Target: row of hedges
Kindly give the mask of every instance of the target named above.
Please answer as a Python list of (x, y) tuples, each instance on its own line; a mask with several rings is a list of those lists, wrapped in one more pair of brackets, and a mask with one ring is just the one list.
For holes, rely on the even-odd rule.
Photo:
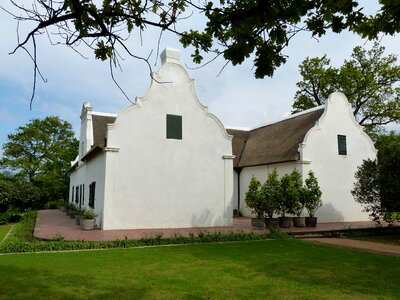
[(9, 239), (0, 245), (0, 253), (13, 253), (32, 252), (55, 251), (66, 251), (91, 249), (131, 248), (136, 247), (151, 246), (170, 245), (221, 242), (246, 241), (250, 241), (272, 239), (284, 239), (289, 237), (286, 233), (278, 231), (272, 231), (274, 232), (261, 234), (240, 232), (236, 233), (200, 233), (196, 235), (192, 234), (188, 236), (182, 236), (178, 235), (171, 237), (165, 237), (159, 236), (134, 240), (127, 239), (112, 241), (98, 241), (94, 242), (86, 241), (64, 241), (60, 240), (46, 241), (39, 241), (27, 242), (16, 239)]
[(149, 246), (169, 245), (220, 242), (249, 241), (271, 239), (284, 239), (290, 236), (278, 230), (273, 230), (269, 233), (248, 233), (242, 232), (220, 233), (207, 233), (201, 232), (197, 234), (191, 234), (187, 236), (176, 235), (172, 237), (166, 237), (158, 236), (134, 240), (127, 239), (111, 241), (64, 241), (62, 236), (57, 236), (51, 241), (43, 241), (35, 239), (32, 235), (36, 218), (36, 212), (29, 212), (24, 214), (23, 218), (20, 223), (15, 225), (11, 236), (0, 245), (0, 253), (13, 253), (32, 252), (55, 251), (67, 251), (91, 249), (100, 249), (127, 248)]

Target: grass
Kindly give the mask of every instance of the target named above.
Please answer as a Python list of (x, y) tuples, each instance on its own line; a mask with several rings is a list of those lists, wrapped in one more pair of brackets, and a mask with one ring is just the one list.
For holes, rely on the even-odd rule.
[(272, 240), (267, 241), (204, 244), (128, 249), (101, 250), (77, 252), (43, 253), (0, 255), (0, 282), (2, 299), (179, 299), (312, 299), (399, 299), (400, 258), (326, 246), (295, 240)]
[(8, 224), (4, 225), (0, 225), (0, 241), (1, 243), (9, 231), (12, 227), (12, 225)]
[(381, 243), (387, 244), (391, 244), (395, 245), (400, 246), (400, 234), (396, 234), (398, 235), (388, 235), (376, 236), (356, 237), (351, 237), (351, 239), (353, 239), (365, 241)]

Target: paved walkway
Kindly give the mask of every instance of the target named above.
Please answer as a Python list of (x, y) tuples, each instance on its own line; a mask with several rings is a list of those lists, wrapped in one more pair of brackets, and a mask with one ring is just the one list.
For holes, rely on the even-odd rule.
[[(242, 231), (247, 232), (268, 232), (268, 229), (260, 230), (251, 229), (251, 222), (250, 218), (242, 217), (233, 218), (233, 225), (228, 227), (187, 228), (153, 229), (110, 230), (101, 230), (97, 229), (88, 231), (81, 230), (79, 225), (75, 225), (75, 220), (67, 216), (61, 210), (40, 210), (38, 213), (34, 232), (34, 236), (43, 239), (53, 239), (58, 236), (62, 236), (66, 240), (107, 241), (126, 238), (131, 239), (137, 239), (160, 235), (164, 237), (168, 237), (177, 234), (185, 236), (191, 233), (196, 234), (200, 232), (238, 232)], [(318, 224), (316, 228), (299, 228), (281, 229), (287, 232), (300, 233), (307, 233), (311, 232), (315, 233), (323, 231), (348, 229), (367, 228), (374, 227), (375, 223), (367, 221), (368, 222), (352, 222), (322, 223)]]
[(309, 238), (306, 240), (310, 241), (342, 247), (362, 250), (375, 253), (391, 255), (400, 257), (400, 246), (388, 244), (356, 240), (345, 238)]

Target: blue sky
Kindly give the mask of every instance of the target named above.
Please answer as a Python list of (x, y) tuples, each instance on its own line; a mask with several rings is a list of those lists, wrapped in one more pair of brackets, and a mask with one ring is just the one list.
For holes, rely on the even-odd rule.
[[(17, 43), (16, 30), (17, 23), (7, 14), (0, 9), (0, 24), (2, 40), (0, 44), (0, 145), (7, 141), (7, 134), (15, 132), (16, 127), (25, 125), (30, 119), (56, 115), (72, 124), (76, 133), (79, 129), (80, 123), (79, 115), (83, 101), (89, 101), (95, 110), (112, 113), (117, 113), (130, 103), (124, 97), (111, 80), (108, 64), (94, 59), (92, 52), (84, 48), (78, 48), (88, 58), (84, 59), (69, 48), (50, 45), (44, 36), (37, 38), (39, 66), (48, 83), (38, 82), (32, 111), (28, 110), (33, 76), (32, 64), (28, 56), (22, 51), (9, 55)], [(340, 66), (344, 60), (349, 58), (353, 48), (360, 45), (370, 48), (373, 44), (347, 32), (339, 34), (329, 34), (317, 40), (312, 38), (306, 32), (295, 37), (285, 52), (289, 57), (287, 63), (276, 72), (273, 78), (254, 79), (251, 59), (239, 66), (228, 65), (220, 76), (216, 77), (224, 63), (222, 59), (197, 70), (188, 69), (190, 76), (195, 79), (196, 88), (200, 101), (209, 107), (209, 111), (218, 116), (226, 126), (251, 127), (289, 115), (297, 83), (301, 78), (298, 73), (298, 66), (307, 56), (314, 57), (327, 54), (334, 66)], [(115, 73), (118, 81), (133, 102), (136, 96), (144, 95), (150, 84), (149, 70), (143, 62), (131, 58), (123, 54), (125, 59), (122, 63), (123, 71)], [(150, 59), (154, 70), (159, 69), (160, 61), (155, 55), (158, 37), (158, 32), (150, 30), (145, 32), (142, 47), (136, 37), (131, 38), (128, 43), (137, 55), (147, 56), (154, 49), (153, 54)], [(181, 63), (190, 66), (195, 66), (191, 61), (189, 49), (183, 49), (174, 35), (164, 35), (161, 44), (160, 51), (166, 46), (181, 49)], [(400, 37), (383, 36), (380, 43), (387, 48), (387, 53), (400, 53)], [(21, 37), (29, 27), (21, 25)], [(1, 6), (10, 7), (7, 0), (3, 0)], [(31, 0), (21, 0), (20, 3), (29, 3)], [(195, 17), (190, 24), (198, 22)], [(370, 6), (372, 1), (367, 1)]]

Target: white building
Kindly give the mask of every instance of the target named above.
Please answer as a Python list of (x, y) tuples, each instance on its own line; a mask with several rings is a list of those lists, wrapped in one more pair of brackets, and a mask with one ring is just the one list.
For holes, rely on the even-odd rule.
[(70, 201), (82, 207), (93, 208), (98, 215), (96, 220), (97, 226), (104, 229), (210, 227), (231, 225), (233, 209), (238, 209), (244, 216), (250, 216), (250, 212), (243, 202), (252, 174), (263, 182), (269, 172), (276, 168), (280, 175), (291, 172), (295, 167), (306, 178), (309, 170), (313, 170), (321, 186), (323, 206), (317, 212), (318, 222), (367, 220), (368, 216), (354, 200), (350, 192), (353, 186), (355, 172), (364, 159), (376, 157), (376, 151), (371, 140), (356, 121), (346, 97), (340, 93), (333, 93), (329, 98), (326, 105), (297, 114), (283, 120), (247, 131), (232, 129), (226, 131), (222, 123), (201, 104), (196, 95), (193, 81), (179, 62), (179, 51), (167, 48), (161, 55), (162, 65), (159, 71), (153, 75), (152, 85), (145, 96), (136, 98), (136, 103), (127, 107), (117, 115), (94, 112), (89, 103), (84, 103), (81, 114), (80, 152), (72, 167), (70, 186)]
[(325, 105), (293, 115), (283, 120), (247, 131), (232, 129), (226, 130), (233, 136), (234, 170), (234, 209), (238, 209), (244, 216), (250, 216), (251, 214), (244, 201), (249, 183), (253, 175), (263, 183), (270, 171), (276, 168), (280, 176), (290, 172), (295, 168), (306, 178), (310, 169), (314, 172), (321, 188), (323, 206), (315, 213), (320, 222), (345, 221), (357, 221), (368, 220), (368, 214), (362, 211), (362, 206), (354, 201), (350, 191), (353, 187), (355, 172), (364, 159), (376, 157), (376, 150), (371, 140), (354, 118), (351, 107), (345, 96), (341, 93), (332, 93)]
[(167, 48), (161, 55), (162, 65), (159, 71), (153, 75), (152, 85), (145, 96), (137, 98), (135, 104), (127, 107), (117, 115), (113, 115), (94, 112), (88, 102), (83, 104), (81, 117), (80, 151), (72, 169), (70, 187), (71, 192), (70, 201), (87, 208), (92, 207), (97, 214), (97, 226), (103, 229), (160, 228), (230, 226), (232, 221), (233, 161), (231, 136), (228, 135), (222, 123), (201, 104), (196, 95), (193, 81), (185, 70), (179, 63), (179, 51)]

